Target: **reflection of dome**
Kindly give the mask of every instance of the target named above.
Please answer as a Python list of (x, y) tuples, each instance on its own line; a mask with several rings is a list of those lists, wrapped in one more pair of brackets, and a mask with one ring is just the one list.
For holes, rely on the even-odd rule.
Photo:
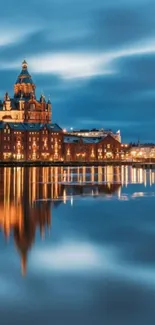
[(30, 222), (29, 218), (25, 218), (25, 222), (23, 231), (21, 233), (19, 229), (20, 228), (15, 228), (14, 231), (14, 237), (16, 245), (20, 253), (21, 257), (21, 264), (22, 274), (23, 276), (26, 275), (27, 258), (27, 254), (34, 240), (35, 234), (35, 226), (34, 224)]

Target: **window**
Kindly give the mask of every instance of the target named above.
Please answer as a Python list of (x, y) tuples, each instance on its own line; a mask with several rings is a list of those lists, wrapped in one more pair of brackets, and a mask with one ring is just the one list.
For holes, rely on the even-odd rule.
[(4, 133), (6, 133), (6, 129), (4, 129)]
[(4, 140), (6, 140), (6, 137), (4, 137)]
[(29, 142), (31, 142), (31, 137), (29, 137)]
[(31, 149), (31, 146), (29, 146), (29, 149)]
[(107, 144), (107, 148), (110, 149), (110, 144)]

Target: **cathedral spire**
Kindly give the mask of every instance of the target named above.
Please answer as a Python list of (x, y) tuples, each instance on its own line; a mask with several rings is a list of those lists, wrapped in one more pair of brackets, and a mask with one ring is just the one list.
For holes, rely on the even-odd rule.
[(28, 65), (25, 59), (24, 60), (22, 63), (22, 69), (24, 70), (28, 68)]
[(21, 73), (20, 73), (14, 86), (14, 95), (15, 99), (16, 97), (20, 98), (21, 94), (22, 93), (23, 93), (23, 97), (28, 98), (30, 98), (30, 94), (33, 92), (35, 95), (35, 89), (36, 87), (31, 77), (31, 76), (28, 71), (28, 64), (25, 59), (22, 63), (22, 68)]

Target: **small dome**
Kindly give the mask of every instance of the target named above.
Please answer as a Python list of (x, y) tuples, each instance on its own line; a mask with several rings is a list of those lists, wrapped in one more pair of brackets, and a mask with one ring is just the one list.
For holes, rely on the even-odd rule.
[(27, 69), (28, 65), (25, 59), (22, 63), (22, 69)]
[(28, 65), (26, 61), (24, 60), (22, 63), (22, 69), (20, 74), (17, 79), (16, 84), (25, 83), (27, 83), (34, 84), (30, 74), (29, 73), (27, 67), (28, 69)]

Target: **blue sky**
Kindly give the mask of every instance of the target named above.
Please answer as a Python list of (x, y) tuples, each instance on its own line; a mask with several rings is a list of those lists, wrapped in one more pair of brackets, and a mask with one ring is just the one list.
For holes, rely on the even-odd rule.
[(29, 65), (29, 70), (37, 87), (37, 97), (43, 91), (46, 96), (50, 95), (53, 106), (53, 121), (59, 123), (62, 127), (85, 128), (97, 127), (110, 128), (116, 130), (121, 129), (123, 141), (137, 141), (138, 137), (142, 141), (155, 141), (155, 36), (154, 32), (155, 20), (155, 0), (109, 0), (105, 1), (99, 0), (94, 1), (90, 0), (37, 0), (22, 2), (18, 0), (5, 0), (5, 4), (1, 4), (0, 35), (0, 96), (3, 97), (6, 90), (13, 95), (13, 85), (20, 70), (21, 62), (25, 57)]

